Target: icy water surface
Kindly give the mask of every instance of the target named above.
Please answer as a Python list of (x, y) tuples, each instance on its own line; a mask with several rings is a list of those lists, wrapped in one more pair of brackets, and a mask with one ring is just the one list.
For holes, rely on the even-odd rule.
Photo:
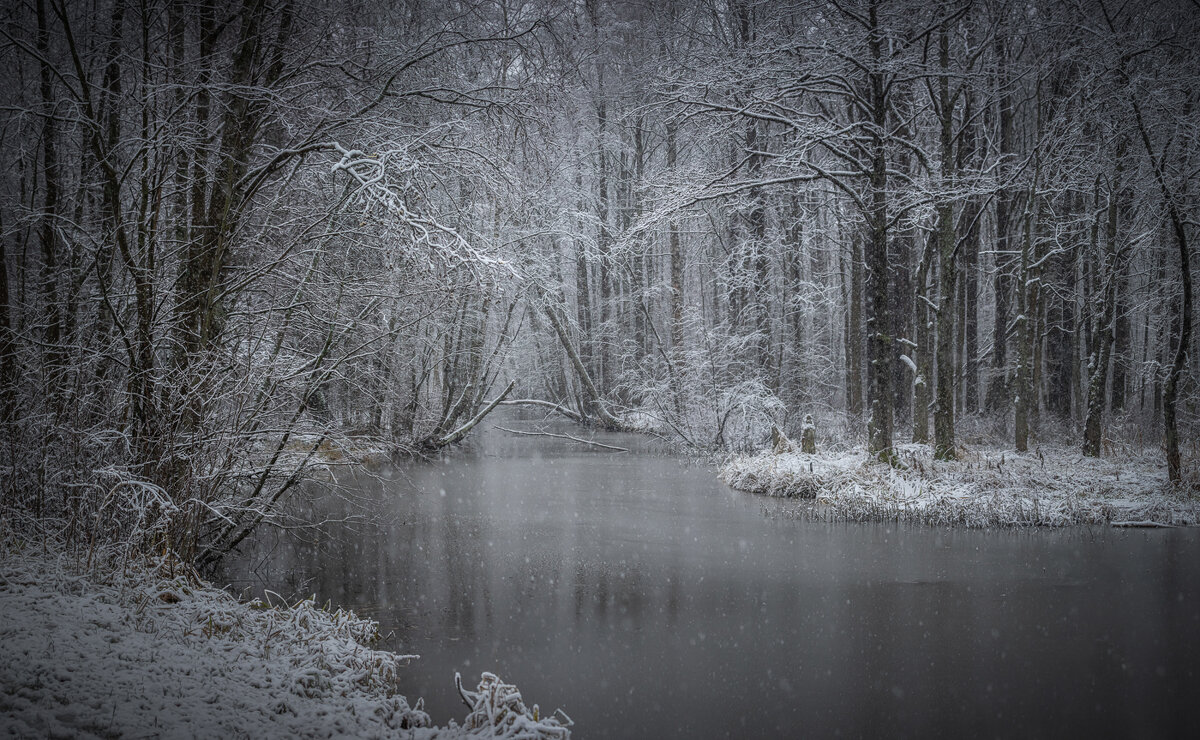
[[(882, 736), (1200, 736), (1200, 530), (969, 531), (887, 525), (826, 524), (767, 517), (775, 502), (730, 490), (707, 468), (654, 452), (638, 436), (607, 434), (596, 439), (636, 449), (630, 454), (610, 454), (562, 440), (514, 436), (491, 429), (476, 440), (473, 450), (381, 471), (382, 480), (339, 473), (352, 501), (323, 496), (310, 513), (338, 518), (368, 509), (378, 521), (330, 523), (307, 533), (265, 532), (218, 576), (236, 587), (332, 600), (379, 620), (390, 648), (423, 656), (406, 671), (402, 690), (412, 700), (421, 695), (438, 724), (465, 714), (451, 681), (458, 670), (470, 685), (487, 669), (520, 686), (527, 701), (570, 713), (579, 738), (833, 737)], [(504, 426), (534, 428), (530, 422), (505, 421)]]

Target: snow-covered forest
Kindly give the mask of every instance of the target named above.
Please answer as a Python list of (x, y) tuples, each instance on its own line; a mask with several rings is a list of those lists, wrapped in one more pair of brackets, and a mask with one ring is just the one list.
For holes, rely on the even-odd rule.
[(772, 425), (797, 434), (803, 414), (886, 460), (898, 442), (931, 442), (939, 459), (983, 438), (1024, 450), (1049, 440), (1094, 455), (1159, 446), (1173, 481), (1187, 474), (1180, 458), (1195, 454), (1198, 397), (1189, 247), (1196, 235), (1200, 16), (1189, 2), (641, 2), (157, 2), (32, 0), (5, 10), (0, 285), (4, 498), (12, 529), (77, 538), (163, 536), (185, 558), (214, 558), (244, 537), (326, 451), (430, 449), (458, 442), (495, 399), (531, 401), (601, 427), (649, 430), (702, 450), (748, 450), (765, 444)]
[[(777, 469), (773, 455), (835, 450), (855, 484), (886, 491), (938, 469), (948, 496), (974, 468), (1004, 472), (1010, 454), (1031, 489), (1039, 469), (1077, 466), (1066, 488), (1152, 481), (1154, 505), (1120, 508), (1094, 500), (1051, 515), (1012, 510), (1021, 522), (1056, 525), (1122, 519), (1195, 524), (1200, 455), (1200, 355), (1193, 307), (1200, 220), (1200, 13), (1195, 0), (571, 0), (17, 0), (0, 11), (0, 440), (0, 539), (50, 544), (82, 562), (104, 547), (123, 555), (167, 552), (186, 566), (211, 567), (274, 519), (314, 471), (427, 455), (469, 442), (489, 415), (519, 408), (598, 430), (649, 434), (692, 453), (734, 460), (723, 476), (740, 489), (815, 497), (829, 483), (806, 457)], [(839, 503), (836, 518), (908, 518), (886, 504)], [(977, 524), (1006, 523), (992, 502)], [(930, 520), (970, 524), (972, 511)]]

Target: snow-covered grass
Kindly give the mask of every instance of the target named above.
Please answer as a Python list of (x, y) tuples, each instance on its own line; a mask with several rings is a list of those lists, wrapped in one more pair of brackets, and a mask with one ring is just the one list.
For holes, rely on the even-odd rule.
[(958, 461), (935, 461), (927, 445), (903, 445), (897, 448), (900, 464), (895, 467), (872, 461), (864, 451), (809, 454), (768, 452), (734, 458), (723, 466), (720, 477), (736, 489), (774, 496), (797, 497), (812, 500), (792, 510), (793, 515), (835, 521), (885, 520), (974, 527), (1015, 526), (1064, 526), (1080, 524), (1200, 525), (1200, 487), (1194, 479), (1174, 488), (1169, 485), (1161, 455), (1127, 454), (1116, 457), (1090, 458), (1064, 447), (1042, 447), (1026, 453), (997, 449), (980, 449), (962, 452)]
[(241, 601), (191, 575), (172, 575), (166, 566), (129, 563), (118, 570), (83, 574), (74, 559), (4, 547), (0, 558), (0, 735), (27, 737), (373, 737), (448, 738), (483, 737), (568, 739), (568, 718), (539, 717), (537, 707), (526, 708), (515, 688), (486, 673), (477, 692), (462, 692), (472, 707), (463, 726), (433, 727), (419, 700), (414, 706), (395, 690), (410, 657), (371, 648), (378, 636), (378, 624), (345, 610), (322, 607), (308, 599), (292, 605)]

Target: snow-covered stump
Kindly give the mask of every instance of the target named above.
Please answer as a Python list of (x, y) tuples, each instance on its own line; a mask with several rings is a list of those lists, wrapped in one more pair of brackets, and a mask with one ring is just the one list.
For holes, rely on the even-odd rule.
[(811, 414), (806, 414), (803, 421), (801, 437), (801, 452), (809, 454), (816, 454), (816, 434), (815, 425)]
[(772, 424), (771, 431), (771, 446), (773, 454), (777, 455), (789, 453), (796, 451), (796, 445), (776, 426)]

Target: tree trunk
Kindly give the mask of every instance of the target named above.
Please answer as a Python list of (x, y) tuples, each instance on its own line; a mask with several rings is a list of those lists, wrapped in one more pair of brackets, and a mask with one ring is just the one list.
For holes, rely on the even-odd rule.
[(915, 365), (912, 442), (917, 443), (929, 443), (929, 415), (933, 374), (932, 319), (929, 307), (929, 274), (934, 250), (933, 239), (927, 236), (915, 280), (916, 298), (914, 302), (915, 346), (912, 351)]
[(1179, 483), (1182, 479), (1182, 473), (1177, 424), (1177, 401), (1179, 386), (1184, 374), (1192, 328), (1192, 285), (1189, 248), (1184, 217), (1180, 211), (1176, 195), (1170, 189), (1160, 162), (1153, 148), (1139, 103), (1131, 100), (1141, 139), (1154, 171), (1155, 177), (1166, 204), (1179, 257), (1182, 288), (1182, 297), (1178, 317), (1178, 329), (1175, 352), (1162, 392), (1162, 405), (1164, 424), (1164, 436), (1169, 480), (1173, 483)]
[(39, 239), (42, 260), (40, 279), (40, 290), (46, 314), (42, 339), (46, 350), (46, 369), (51, 395), (55, 395), (60, 379), (64, 358), (61, 345), (62, 333), (62, 318), (58, 290), (59, 218), (60, 170), (57, 147), (57, 105), (50, 66), (49, 35), (44, 0), (36, 0), (37, 29), (36, 48), (42, 60), (39, 66), (41, 100), (43, 109), (41, 138), (42, 148), (42, 177), (44, 194), (42, 212), (39, 222)]
[(1110, 411), (1114, 414), (1124, 411), (1126, 406), (1128, 379), (1127, 365), (1131, 348), (1131, 322), (1128, 297), (1128, 275), (1125, 269), (1118, 276), (1115, 294), (1116, 307), (1115, 311), (1114, 340), (1112, 363), (1112, 375), (1110, 399)]
[[(955, 404), (954, 343), (954, 322), (957, 312), (955, 303), (956, 295), (957, 264), (956, 231), (954, 221), (954, 205), (946, 193), (938, 205), (939, 302), (937, 309), (937, 392), (934, 416), (935, 436), (934, 454), (937, 460), (950, 460), (956, 457), (954, 421)], [(947, 192), (952, 187), (956, 176), (953, 143), (954, 104), (949, 91), (949, 29), (944, 24), (939, 34), (939, 54), (942, 73), (938, 81), (939, 111), (940, 115), (941, 181), (943, 189)]]
[(1014, 408), (1014, 433), (1016, 450), (1022, 452), (1027, 451), (1032, 429), (1032, 406), (1036, 404), (1034, 382), (1034, 346), (1037, 330), (1038, 291), (1034, 265), (1036, 261), (1037, 205), (1036, 184), (1038, 177), (1034, 175), (1035, 186), (1030, 189), (1023, 219), (1025, 225), (1022, 246), (1018, 290), (1019, 301), (1017, 363), (1015, 375), (1013, 404)]
[[(682, 383), (685, 370), (683, 307), (684, 262), (678, 220), (672, 215), (668, 228), (670, 272), (670, 300), (672, 365), (674, 369), (672, 381), (676, 413), (682, 415), (684, 408), (684, 396)], [(677, 167), (677, 125), (672, 119), (666, 123), (667, 154), (667, 167), (673, 174)]]
[[(15, 344), (12, 329), (7, 258), (4, 238), (0, 235), (0, 439), (7, 433), (7, 425), (14, 420), (17, 403)], [(0, 215), (0, 234), (4, 233), (2, 218)]]
[[(751, 289), (747, 291), (751, 314), (749, 327), (754, 335), (752, 355), (753, 359), (753, 369), (767, 378), (771, 378), (770, 365), (770, 336), (769, 315), (767, 307), (770, 293), (769, 276), (769, 264), (766, 254), (766, 210), (762, 188), (752, 188), (749, 194), (750, 204), (746, 218), (749, 244), (744, 245), (747, 255), (746, 278), (753, 276)], [(763, 163), (763, 155), (759, 153), (759, 130), (757, 122), (749, 121), (745, 127), (746, 175), (752, 181), (760, 177)], [(743, 33), (750, 33), (744, 28)]]
[(847, 324), (845, 334), (846, 356), (846, 379), (847, 409), (852, 418), (861, 418), (863, 411), (863, 373), (862, 368), (863, 324), (864, 262), (862, 246), (865, 240), (861, 235), (854, 235), (851, 241), (851, 261), (849, 274), (850, 286), (847, 310)]
[(622, 429), (620, 422), (608, 411), (603, 402), (598, 389), (575, 349), (574, 344), (556, 313), (555, 308), (547, 303), (544, 312), (548, 319), (576, 372), (584, 392), (596, 418), (605, 429)]
[[(1010, 217), (1012, 209), (1012, 189), (1004, 186), (996, 199), (995, 227), (996, 231), (996, 248), (994, 285), (995, 305), (993, 332), (992, 373), (985, 403), (989, 411), (996, 412), (1006, 409), (1010, 398), (1007, 380), (1007, 334), (1009, 310), (1012, 294), (1010, 270), (1012, 262), (1010, 234)], [(1005, 182), (1012, 170), (1010, 161), (1014, 155), (1013, 104), (1007, 65), (1007, 39), (1001, 34), (996, 37), (995, 46), (998, 68), (999, 104), (1000, 152), (1001, 164), (999, 168), (1001, 183)]]
[(1105, 229), (1105, 279), (1100, 311), (1093, 334), (1093, 349), (1088, 363), (1089, 379), (1083, 450), (1084, 455), (1096, 457), (1101, 454), (1103, 435), (1102, 427), (1109, 373), (1109, 366), (1115, 335), (1118, 284), (1124, 269), (1124, 254), (1126, 250), (1118, 245), (1118, 214), (1117, 193), (1122, 179), (1124, 143), (1117, 147), (1117, 162), (1108, 195)]
[[(961, 290), (960, 338), (957, 344), (962, 354), (959, 365), (961, 376), (962, 410), (964, 414), (976, 414), (979, 409), (978, 364), (978, 299), (979, 287), (978, 270), (980, 243), (980, 215), (983, 208), (983, 196), (976, 194), (967, 198), (961, 220), (966, 230), (962, 237), (960, 269)], [(963, 138), (958, 150), (958, 169), (961, 173), (971, 167), (981, 167), (980, 127), (976, 121), (974, 111), (975, 97), (968, 87), (964, 86), (964, 125)]]
[(888, 103), (882, 59), (882, 40), (878, 31), (878, 2), (873, 0), (869, 7), (870, 36), (869, 41), (873, 68), (868, 77), (872, 122), (869, 145), (870, 161), (868, 230), (866, 248), (866, 323), (867, 327), (868, 448), (871, 455), (888, 462), (894, 462), (893, 443), (893, 412), (890, 395), (892, 375), (892, 337), (887, 333), (888, 289), (889, 278), (888, 239), (887, 162), (883, 135), (887, 121)]

